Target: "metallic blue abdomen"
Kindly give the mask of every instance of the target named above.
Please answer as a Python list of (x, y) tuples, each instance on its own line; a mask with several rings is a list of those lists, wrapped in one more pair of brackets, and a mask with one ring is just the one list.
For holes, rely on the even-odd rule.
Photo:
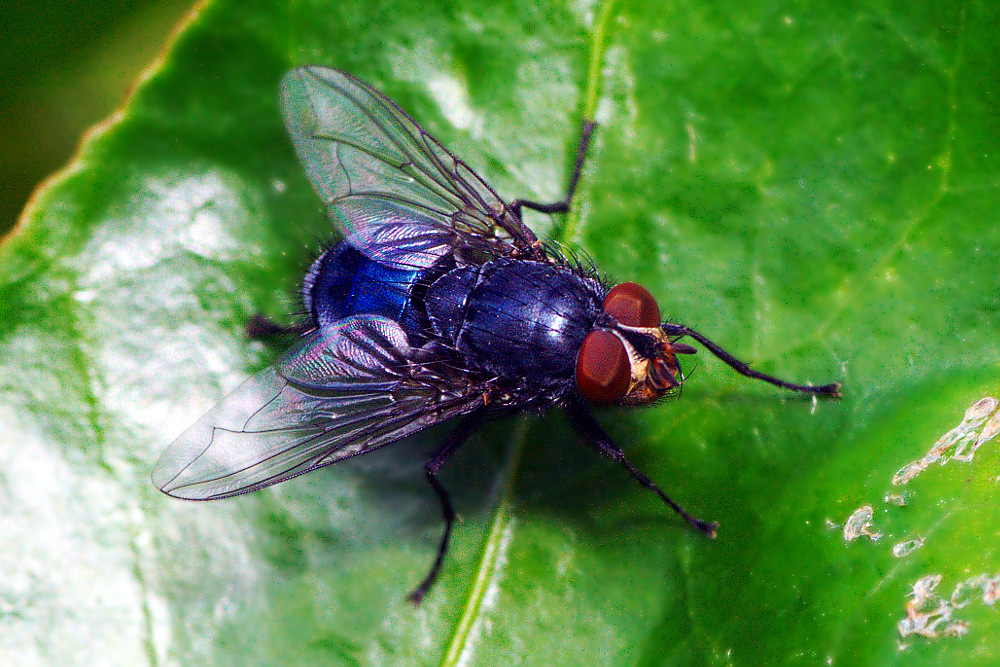
[(303, 291), (305, 305), (313, 319), (321, 327), (352, 315), (365, 314), (382, 315), (399, 323), (411, 338), (411, 343), (421, 338), (417, 315), (414, 310), (411, 297), (414, 288), (426, 270), (406, 270), (390, 267), (374, 262), (344, 241), (318, 257), (307, 274)]

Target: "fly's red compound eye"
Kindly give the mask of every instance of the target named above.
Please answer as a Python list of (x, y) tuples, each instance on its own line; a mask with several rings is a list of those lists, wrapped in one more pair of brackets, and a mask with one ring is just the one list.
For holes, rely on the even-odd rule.
[(660, 326), (660, 312), (655, 299), (644, 287), (632, 282), (627, 282), (618, 285), (611, 289), (603, 303), (603, 310), (624, 326), (649, 328)]
[(584, 397), (590, 402), (602, 404), (618, 403), (625, 395), (631, 381), (631, 364), (623, 343), (615, 334), (602, 330), (595, 330), (588, 334), (584, 340), (577, 358), (576, 373), (577, 386)]

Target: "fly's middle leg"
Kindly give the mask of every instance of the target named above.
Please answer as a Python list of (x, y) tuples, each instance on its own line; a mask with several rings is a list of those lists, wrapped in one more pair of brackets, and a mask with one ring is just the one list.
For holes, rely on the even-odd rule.
[(567, 407), (570, 418), (581, 433), (591, 441), (600, 452), (621, 464), (626, 468), (633, 478), (645, 487), (655, 493), (672, 509), (692, 526), (713, 539), (716, 535), (717, 523), (704, 521), (694, 517), (668, 496), (653, 482), (629, 462), (624, 453), (613, 441), (591, 414), (584, 403), (579, 399), (572, 400)]

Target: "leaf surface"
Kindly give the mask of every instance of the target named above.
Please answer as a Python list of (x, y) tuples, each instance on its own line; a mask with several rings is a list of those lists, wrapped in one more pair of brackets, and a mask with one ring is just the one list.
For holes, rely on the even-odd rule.
[[(797, 4), (536, 6), (523, 2), (468, 4), (277, 3), (220, 1), (203, 5), (137, 89), (120, 118), (86, 139), (75, 161), (39, 195), (0, 249), (0, 400), (1, 655), (11, 664), (547, 664), (554, 665), (995, 664), (1000, 647), (997, 612), (977, 593), (966, 606), (950, 603), (955, 587), (974, 576), (998, 574), (995, 443), (983, 445), (971, 462), (934, 463), (903, 488), (890, 483), (902, 465), (920, 459), (977, 399), (997, 392), (1000, 233), (993, 221), (998, 202), (995, 9), (983, 2), (952, 6)], [(443, 476), (462, 517), (440, 583), (419, 609), (403, 599), (429, 567), (441, 531), (438, 506), (423, 478), (422, 461), (446, 433), (440, 430), (249, 496), (212, 503), (181, 503), (156, 492), (147, 475), (162, 448), (244, 378), (276, 360), (281, 351), (244, 340), (243, 325), (255, 311), (286, 319), (298, 308), (294, 291), (311, 254), (335, 239), (284, 134), (277, 106), (277, 82), (292, 67), (314, 63), (343, 68), (380, 88), (509, 198), (555, 200), (565, 185), (583, 112), (594, 107), (599, 125), (570, 224), (537, 215), (529, 221), (544, 233), (578, 244), (611, 279), (640, 281), (658, 297), (663, 313), (698, 330), (759, 369), (795, 381), (844, 382), (844, 400), (814, 403), (739, 377), (705, 352), (691, 369), (682, 398), (642, 410), (606, 410), (598, 417), (638, 466), (692, 513), (722, 524), (714, 542), (692, 533), (613, 463), (599, 460), (556, 413), (491, 424), (461, 451)], [(914, 582), (933, 573), (943, 577), (935, 592), (969, 628), (965, 638), (899, 636)], [(866, 504), (880, 538), (845, 541), (843, 525)], [(893, 556), (894, 544), (925, 538), (907, 557)]]

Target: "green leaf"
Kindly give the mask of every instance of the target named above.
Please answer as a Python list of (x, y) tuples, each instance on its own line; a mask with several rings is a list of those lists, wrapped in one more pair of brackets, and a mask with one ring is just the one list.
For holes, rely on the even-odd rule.
[[(899, 468), (924, 456), (978, 398), (998, 392), (998, 210), (996, 9), (984, 3), (949, 6), (809, 4), (535, 6), (531, 3), (397, 5), (350, 2), (204, 4), (142, 81), (122, 115), (88, 137), (75, 161), (35, 201), (0, 250), (0, 527), (0, 630), (3, 664), (740, 664), (996, 664), (1000, 617), (978, 589), (967, 606), (950, 598), (961, 581), (998, 574), (995, 442), (984, 445), (970, 462), (934, 463), (904, 487), (890, 484)], [(311, 62), (342, 68), (376, 85), (509, 197), (556, 200), (565, 184), (582, 116), (593, 108), (600, 124), (569, 224), (533, 215), (535, 228), (578, 243), (612, 279), (640, 281), (658, 297), (663, 313), (698, 330), (759, 369), (795, 381), (844, 382), (844, 400), (813, 402), (743, 378), (702, 351), (680, 398), (644, 410), (603, 410), (598, 417), (635, 464), (695, 515), (721, 522), (716, 541), (695, 534), (613, 463), (599, 459), (556, 412), (490, 424), (458, 454), (442, 476), (462, 517), (440, 581), (420, 608), (403, 599), (429, 568), (441, 533), (440, 512), (421, 464), (447, 431), (443, 429), (239, 499), (210, 503), (172, 501), (150, 485), (148, 473), (162, 448), (243, 378), (277, 359), (281, 351), (244, 340), (243, 324), (256, 311), (287, 319), (298, 307), (294, 293), (310, 254), (334, 237), (281, 128), (275, 87), (284, 71)], [(969, 632), (963, 637), (900, 634), (897, 622), (938, 609), (938, 598), (913, 603), (914, 583), (939, 573), (936, 595)], [(881, 539), (844, 540), (844, 522), (866, 505)], [(896, 558), (892, 545), (921, 538), (922, 547)]]

